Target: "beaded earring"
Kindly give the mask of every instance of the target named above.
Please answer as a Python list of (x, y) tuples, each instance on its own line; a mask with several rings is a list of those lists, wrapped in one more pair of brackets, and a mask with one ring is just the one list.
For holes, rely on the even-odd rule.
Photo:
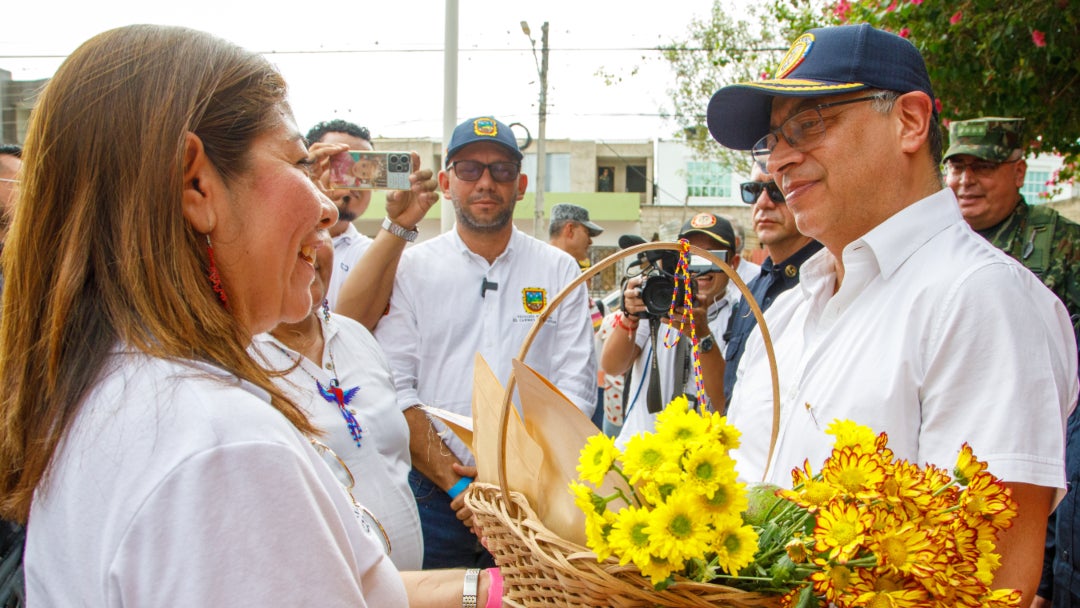
[(327, 298), (322, 303), (322, 308), (324, 320), (328, 322), (330, 321), (330, 315), (331, 313)]
[(209, 279), (213, 290), (218, 296), (224, 306), (228, 308), (228, 299), (222, 284), (217, 266), (215, 260), (213, 247), (208, 233), (206, 236), (208, 256), (209, 263), (208, 268)]

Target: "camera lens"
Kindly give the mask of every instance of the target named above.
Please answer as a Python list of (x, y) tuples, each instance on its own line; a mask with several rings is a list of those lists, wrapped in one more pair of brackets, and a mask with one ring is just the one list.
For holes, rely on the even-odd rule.
[(674, 282), (670, 277), (660, 275), (658, 276), (650, 276), (643, 281), (641, 289), (641, 297), (648, 313), (655, 316), (662, 316), (666, 315), (670, 307), (672, 293), (675, 286)]

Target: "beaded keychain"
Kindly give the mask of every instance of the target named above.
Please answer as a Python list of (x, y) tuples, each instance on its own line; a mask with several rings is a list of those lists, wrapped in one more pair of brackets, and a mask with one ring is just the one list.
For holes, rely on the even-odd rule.
[[(689, 242), (685, 239), (679, 239), (680, 249), (678, 262), (674, 274), (674, 283), (669, 311), (669, 318), (674, 318), (678, 303), (677, 298), (680, 286), (683, 288), (683, 300), (682, 305), (685, 311), (691, 311), (693, 306), (692, 295), (690, 286), (692, 281), (689, 270)], [(707, 408), (708, 404), (705, 392), (699, 352), (693, 316), (690, 312), (689, 319), (691, 346), (691, 355), (696, 394), (699, 405), (703, 408)], [(682, 329), (687, 324), (686, 315), (681, 315), (676, 332), (668, 332), (665, 336), (663, 346), (669, 349), (675, 347), (683, 335)], [(669, 338), (674, 334), (673, 341), (669, 342)]]

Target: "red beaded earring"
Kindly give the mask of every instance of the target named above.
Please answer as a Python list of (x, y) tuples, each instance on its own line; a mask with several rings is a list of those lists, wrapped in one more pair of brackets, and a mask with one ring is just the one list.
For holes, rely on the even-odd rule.
[(206, 235), (209, 264), (209, 279), (213, 290), (218, 296), (224, 306), (228, 308), (228, 301), (227, 296), (221, 282), (220, 276), (215, 261), (213, 248), (209, 234)]

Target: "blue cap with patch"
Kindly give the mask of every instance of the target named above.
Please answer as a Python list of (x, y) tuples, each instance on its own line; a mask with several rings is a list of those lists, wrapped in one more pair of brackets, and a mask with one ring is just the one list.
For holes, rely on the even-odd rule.
[(501, 145), (509, 150), (516, 160), (520, 161), (523, 157), (513, 133), (507, 125), (490, 116), (483, 116), (469, 119), (458, 125), (452, 133), (444, 158), (444, 162), (447, 167), (453, 155), (469, 144), (486, 141)]
[(732, 149), (747, 150), (768, 133), (773, 97), (818, 97), (836, 95), (867, 89), (878, 89), (903, 93), (920, 90), (935, 100), (923, 57), (911, 42), (897, 35), (863, 24), (811, 29), (797, 38), (779, 64), (773, 79), (741, 83), (723, 87), (713, 95), (708, 105), (707, 122), (711, 134), (721, 144)]

